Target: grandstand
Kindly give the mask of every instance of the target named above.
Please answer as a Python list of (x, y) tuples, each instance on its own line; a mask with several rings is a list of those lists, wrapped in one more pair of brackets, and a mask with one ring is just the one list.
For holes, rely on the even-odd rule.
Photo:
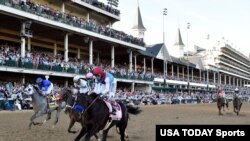
[[(183, 51), (184, 45), (181, 38), (180, 30), (177, 31), (177, 39), (173, 46), (179, 49), (178, 57), (169, 54), (168, 49), (163, 43), (158, 43), (154, 45), (146, 45), (143, 40), (143, 33), (147, 30), (143, 25), (139, 7), (136, 16), (138, 19), (133, 28), (139, 33), (137, 37), (128, 34), (121, 30), (116, 30), (111, 27), (116, 22), (120, 21), (120, 11), (103, 3), (95, 0), (0, 0), (0, 46), (1, 50), (0, 59), (0, 70), (2, 75), (1, 79), (5, 81), (13, 81), (25, 83), (34, 81), (37, 76), (48, 75), (53, 82), (63, 85), (67, 85), (72, 84), (72, 77), (77, 74), (85, 74), (93, 69), (93, 67), (101, 65), (108, 71), (114, 74), (118, 79), (118, 87), (128, 86), (133, 91), (136, 89), (148, 92), (161, 90), (175, 92), (186, 92), (189, 90), (192, 92), (214, 92), (220, 86), (225, 88), (227, 92), (231, 92), (235, 87), (239, 87), (243, 90), (248, 91), (245, 87), (250, 82), (249, 71), (250, 62), (249, 58), (233, 49), (230, 45), (221, 43), (215, 49), (210, 51), (204, 50), (198, 50), (186, 57)], [(167, 59), (167, 64), (166, 79), (164, 82), (164, 70), (163, 66), (165, 56)], [(187, 80), (190, 80), (189, 85)]]

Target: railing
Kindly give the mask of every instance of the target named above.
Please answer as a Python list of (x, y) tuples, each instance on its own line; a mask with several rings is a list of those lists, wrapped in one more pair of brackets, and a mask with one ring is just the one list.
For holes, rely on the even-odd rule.
[(82, 1), (89, 4), (94, 6), (98, 8), (106, 11), (117, 16), (121, 15), (120, 14), (120, 10), (118, 10), (110, 6), (106, 5), (103, 3), (96, 0), (92, 1), (86, 0), (80, 0)]
[[(54, 65), (38, 64), (38, 66), (36, 66), (31, 62), (24, 62), (12, 60), (5, 60), (4, 62), (0, 62), (0, 65), (3, 66), (19, 68), (31, 69), (38, 70), (51, 71), (65, 73), (80, 74), (85, 75), (85, 74), (90, 71), (83, 68), (77, 68), (66, 67), (62, 67), (58, 65)], [(154, 77), (147, 77), (144, 75), (132, 75), (128, 74), (122, 75), (118, 72), (114, 74), (113, 75), (117, 78), (132, 80), (136, 80), (149, 81), (154, 81)]]
[(40, 6), (35, 3), (30, 1), (25, 4), (20, 2), (21, 3), (15, 3), (11, 0), (0, 0), (0, 4), (17, 9), (23, 11), (36, 15), (55, 21), (63, 23), (72, 26), (83, 29), (100, 34), (106, 36), (120, 40), (126, 42), (136, 45), (144, 47), (145, 45), (143, 39), (137, 38), (127, 34), (122, 31), (118, 31), (104, 26), (98, 25), (97, 24), (90, 21), (90, 22), (80, 18), (80, 17), (73, 16), (66, 13), (63, 13), (57, 10), (42, 6)]
[(130, 79), (135, 80), (150, 81), (154, 81), (154, 77), (146, 77), (143, 75), (144, 76), (138, 75), (137, 76), (135, 75), (122, 74), (118, 72), (116, 73), (112, 73), (116, 78), (127, 79), (132, 80)]

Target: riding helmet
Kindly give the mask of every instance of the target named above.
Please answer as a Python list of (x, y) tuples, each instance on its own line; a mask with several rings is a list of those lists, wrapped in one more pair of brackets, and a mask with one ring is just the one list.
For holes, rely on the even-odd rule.
[(37, 84), (42, 82), (44, 80), (40, 77), (39, 76), (36, 80), (36, 82)]
[(91, 79), (93, 78), (93, 74), (90, 72), (86, 74), (86, 78)]
[(103, 71), (101, 67), (96, 67), (93, 72), (95, 76), (96, 75), (97, 75), (101, 74), (102, 76), (103, 72)]
[(73, 82), (77, 82), (80, 78), (77, 74), (73, 79)]

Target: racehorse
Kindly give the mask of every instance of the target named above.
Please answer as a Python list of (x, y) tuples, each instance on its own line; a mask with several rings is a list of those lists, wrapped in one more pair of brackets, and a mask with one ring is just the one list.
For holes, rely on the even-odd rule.
[(233, 105), (234, 111), (237, 115), (238, 117), (242, 104), (242, 99), (238, 96), (235, 95), (233, 99)]
[[(32, 116), (30, 120), (29, 127), (30, 130), (32, 125), (41, 125), (45, 123), (49, 120), (51, 119), (51, 113), (56, 110), (56, 117), (52, 127), (53, 129), (57, 123), (59, 119), (60, 114), (63, 109), (65, 105), (65, 102), (59, 101), (57, 101), (58, 106), (54, 107), (48, 108), (47, 103), (47, 98), (38, 93), (38, 88), (30, 84), (24, 89), (24, 94), (31, 96), (32, 100), (33, 110), (35, 112)], [(43, 123), (34, 122), (35, 119), (41, 116), (45, 115), (46, 114), (47, 114), (47, 118), (45, 119)]]
[[(82, 121), (82, 117), (81, 113), (75, 106), (75, 102), (77, 99), (77, 94), (74, 94), (77, 92), (72, 92), (72, 90), (68, 88), (64, 88), (61, 92), (60, 95), (62, 98), (62, 100), (66, 102), (66, 106), (65, 111), (66, 114), (69, 114), (70, 121), (68, 129), (69, 134), (70, 133), (77, 133), (77, 131), (71, 131), (71, 128), (74, 126), (75, 122), (79, 122), (83, 128), (84, 124), (84, 123), (80, 122)], [(98, 136), (96, 135), (94, 135), (97, 140), (98, 140)]]
[(219, 111), (219, 115), (223, 115), (221, 111), (223, 107), (223, 111), (225, 111), (224, 107), (226, 106), (229, 111), (229, 107), (228, 100), (225, 100), (225, 98), (219, 95), (217, 97), (217, 106)]
[(76, 97), (74, 97), (70, 89), (69, 88), (65, 88), (61, 91), (60, 95), (62, 98), (62, 100), (66, 102), (65, 114), (69, 114), (70, 122), (68, 129), (68, 132), (71, 133), (75, 133), (78, 131), (71, 131), (71, 128), (74, 126), (75, 122), (80, 122), (81, 120), (81, 118), (76, 110), (73, 110), (73, 108)]
[(111, 120), (110, 117), (110, 110), (103, 99), (102, 99), (94, 93), (90, 94), (92, 95), (84, 94), (86, 95), (78, 95), (78, 97), (76, 101), (77, 106), (82, 108), (82, 114), (84, 117), (82, 122), (84, 123), (86, 128), (82, 128), (79, 134), (75, 139), (75, 141), (79, 141), (85, 134), (85, 141), (89, 141), (91, 137), (100, 131), (103, 130), (103, 136), (102, 141), (106, 141), (107, 136), (109, 129), (116, 125), (116, 126), (119, 130), (120, 137), (121, 141), (125, 141), (125, 132), (128, 122), (129, 117), (129, 113), (136, 115), (140, 113), (141, 111), (140, 109), (130, 106), (126, 106), (121, 102), (117, 102), (120, 106), (122, 112), (122, 116), (120, 120)]

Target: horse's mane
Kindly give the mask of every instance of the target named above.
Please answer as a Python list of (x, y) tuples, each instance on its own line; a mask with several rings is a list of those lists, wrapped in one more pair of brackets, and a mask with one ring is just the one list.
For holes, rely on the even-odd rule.
[(63, 92), (67, 92), (71, 93), (71, 89), (68, 87), (64, 87), (62, 90)]
[(38, 92), (39, 90), (40, 89), (36, 86), (32, 85), (34, 89)]

